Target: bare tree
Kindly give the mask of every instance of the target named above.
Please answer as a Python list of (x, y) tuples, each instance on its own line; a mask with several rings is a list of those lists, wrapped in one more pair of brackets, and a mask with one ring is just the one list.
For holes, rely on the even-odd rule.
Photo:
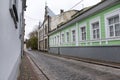
[(38, 35), (37, 31), (39, 27), (40, 26), (36, 25), (32, 32), (29, 33), (29, 38), (26, 43), (27, 47), (27, 48), (36, 49), (37, 49), (38, 45), (37, 43), (38, 41)]

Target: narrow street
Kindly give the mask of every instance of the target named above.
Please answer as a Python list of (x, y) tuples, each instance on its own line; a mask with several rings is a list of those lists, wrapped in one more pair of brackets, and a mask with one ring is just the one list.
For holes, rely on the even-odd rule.
[(28, 54), (35, 63), (43, 72), (48, 78), (50, 80), (120, 80), (120, 71), (119, 69), (113, 70), (112, 70), (113, 68), (108, 67), (108, 68), (103, 66), (92, 64), (82, 62), (70, 59), (68, 59), (56, 56), (51, 55), (36, 51), (27, 51)]

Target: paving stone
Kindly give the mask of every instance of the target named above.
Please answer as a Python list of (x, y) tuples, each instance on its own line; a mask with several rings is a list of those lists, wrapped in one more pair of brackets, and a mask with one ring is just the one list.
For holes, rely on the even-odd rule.
[(18, 78), (18, 80), (38, 80), (37, 74), (36, 73), (33, 68), (33, 67), (28, 59), (26, 55), (25, 54), (22, 58), (21, 64), (20, 67), (20, 74)]
[(112, 68), (108, 69), (108, 68), (104, 66), (102, 67), (99, 65), (90, 64), (79, 61), (74, 60), (70, 59), (68, 59), (64, 58), (51, 55), (46, 54), (41, 52), (33, 51), (29, 51), (31, 52), (28, 52), (30, 57), (34, 60), (34, 61), (41, 69), (47, 76), (49, 79), (50, 80), (120, 80), (120, 75), (112, 74), (112, 71), (118, 72), (120, 70), (115, 70), (117, 71), (110, 69)]

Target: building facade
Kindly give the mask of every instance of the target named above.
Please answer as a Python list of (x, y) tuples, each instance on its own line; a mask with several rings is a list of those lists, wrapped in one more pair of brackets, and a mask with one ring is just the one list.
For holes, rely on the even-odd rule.
[(55, 16), (55, 14), (50, 10), (48, 6), (45, 6), (45, 11), (44, 20), (42, 24), (38, 26), (40, 26), (40, 28), (38, 30), (38, 50), (45, 51), (49, 50), (48, 49), (48, 35), (50, 23), (51, 17)]
[(60, 14), (59, 14), (55, 16), (51, 17), (50, 24), (50, 29), (49, 30), (50, 32), (58, 28), (59, 26), (60, 25), (61, 25), (71, 19), (72, 16), (78, 12), (78, 10), (70, 10), (68, 11), (60, 10)]
[(87, 58), (97, 60), (120, 63), (120, 24), (120, 0), (102, 0), (102, 1), (94, 6), (90, 7), (86, 9), (83, 9), (74, 15), (72, 19), (62, 25), (57, 29), (53, 31), (49, 34), (49, 43), (50, 47), (49, 52), (52, 53), (71, 56), (82, 58)]
[(21, 59), (21, 56), (23, 52), (23, 48), (24, 34), (24, 25), (25, 27), (24, 13), (26, 6), (26, 0), (1, 0), (0, 3), (0, 12), (1, 10), (0, 15), (0, 80), (17, 80), (17, 78), (19, 74), (19, 67)]
[(48, 31), (48, 19), (46, 19), (43, 24), (42, 24), (38, 30), (38, 50), (45, 51), (47, 51), (48, 45), (48, 35), (47, 37)]
[(59, 15), (55, 15), (48, 7), (47, 5), (45, 8), (45, 15), (44, 20), (38, 31), (38, 50), (44, 51), (48, 51), (49, 45), (49, 38), (48, 33), (49, 33), (54, 30), (57, 29), (58, 25), (63, 23), (64, 22), (65, 22), (71, 19), (71, 16), (75, 14), (75, 13), (79, 11), (75, 10), (72, 10), (64, 12), (65, 11), (61, 10)]

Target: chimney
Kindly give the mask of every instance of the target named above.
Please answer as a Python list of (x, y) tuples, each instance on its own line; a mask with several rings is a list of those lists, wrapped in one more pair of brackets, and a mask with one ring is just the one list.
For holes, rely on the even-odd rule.
[(64, 11), (62, 8), (60, 11), (60, 13), (61, 15)]

